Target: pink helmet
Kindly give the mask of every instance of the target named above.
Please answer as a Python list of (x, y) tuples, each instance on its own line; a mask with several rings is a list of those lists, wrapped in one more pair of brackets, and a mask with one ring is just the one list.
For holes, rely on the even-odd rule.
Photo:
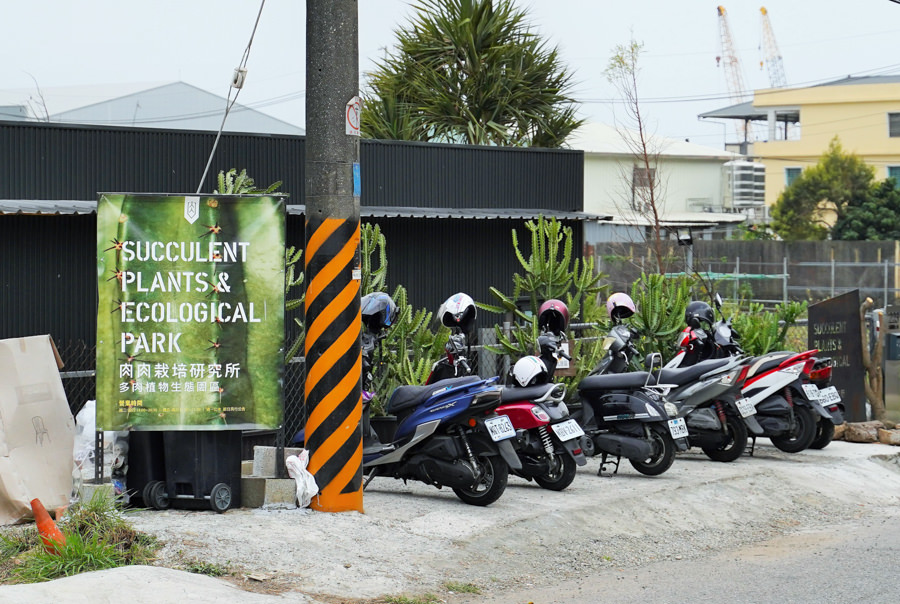
[(538, 323), (540, 331), (549, 331), (555, 334), (560, 334), (566, 330), (569, 322), (569, 312), (566, 304), (557, 299), (551, 299), (543, 303), (540, 307), (538, 315)]
[(631, 298), (626, 293), (618, 292), (611, 295), (608, 299), (606, 305), (608, 314), (611, 319), (618, 321), (630, 317), (636, 312), (636, 308)]

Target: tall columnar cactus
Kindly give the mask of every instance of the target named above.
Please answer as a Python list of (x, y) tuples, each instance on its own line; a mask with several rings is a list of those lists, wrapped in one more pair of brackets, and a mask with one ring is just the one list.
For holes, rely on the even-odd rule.
[[(487, 311), (511, 316), (514, 325), (511, 333), (507, 334), (501, 326), (495, 326), (499, 346), (489, 348), (499, 354), (506, 354), (515, 358), (534, 353), (538, 334), (537, 317), (540, 305), (548, 299), (560, 299), (567, 304), (572, 322), (592, 321), (597, 319), (585, 315), (584, 300), (594, 300), (604, 287), (599, 284), (605, 275), (594, 271), (593, 258), (573, 258), (573, 234), (571, 228), (563, 225), (555, 218), (546, 219), (542, 216), (536, 221), (530, 221), (525, 224), (531, 235), (530, 250), (527, 259), (520, 246), (517, 232), (512, 230), (514, 252), (525, 274), (513, 274), (513, 292), (509, 297), (495, 287), (489, 288), (498, 304), (477, 303), (479, 307)], [(518, 302), (527, 298), (527, 306), (523, 309)]]
[(684, 315), (685, 309), (691, 298), (692, 278), (684, 276), (669, 277), (655, 273), (644, 274), (632, 284), (631, 297), (636, 306), (636, 314), (631, 318), (632, 323), (642, 336), (638, 348), (642, 353), (661, 352), (665, 361), (674, 356), (677, 335), (685, 328)]

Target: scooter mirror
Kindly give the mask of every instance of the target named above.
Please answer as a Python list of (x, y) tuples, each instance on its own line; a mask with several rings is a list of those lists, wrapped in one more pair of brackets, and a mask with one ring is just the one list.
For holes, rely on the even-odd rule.
[(715, 293), (715, 303), (717, 307), (720, 311), (723, 304), (723, 301), (719, 293)]

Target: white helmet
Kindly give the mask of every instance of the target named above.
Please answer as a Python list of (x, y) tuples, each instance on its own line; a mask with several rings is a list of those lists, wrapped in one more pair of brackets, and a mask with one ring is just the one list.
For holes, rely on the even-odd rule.
[(445, 300), (438, 311), (438, 316), (442, 324), (447, 327), (460, 329), (466, 333), (470, 332), (476, 319), (477, 311), (474, 301), (469, 295), (460, 292)]
[(549, 374), (543, 361), (538, 356), (524, 356), (516, 362), (513, 368), (512, 374), (516, 384), (522, 387), (547, 383), (549, 380)]

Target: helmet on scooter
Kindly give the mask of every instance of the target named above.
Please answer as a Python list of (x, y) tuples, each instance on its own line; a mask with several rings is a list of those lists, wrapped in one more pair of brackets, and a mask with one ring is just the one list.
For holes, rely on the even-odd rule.
[(567, 329), (569, 321), (569, 312), (566, 304), (557, 299), (551, 299), (543, 303), (540, 307), (538, 315), (538, 326), (541, 331), (549, 331), (555, 334), (563, 333)]
[(516, 384), (522, 387), (549, 383), (549, 374), (545, 364), (539, 357), (531, 355), (523, 357), (516, 362), (512, 371), (513, 378)]
[(381, 292), (364, 295), (361, 299), (361, 308), (362, 322), (369, 331), (376, 333), (383, 329), (391, 327), (395, 321), (398, 310), (396, 305), (388, 294)]
[(620, 321), (633, 315), (636, 311), (635, 305), (632, 299), (626, 293), (618, 292), (611, 295), (607, 301), (606, 306), (609, 317), (615, 321)]
[(711, 306), (705, 302), (701, 301), (692, 301), (687, 306), (685, 312), (685, 320), (688, 326), (692, 328), (703, 328), (705, 322), (707, 330), (711, 329), (712, 325), (715, 321), (714, 312)]
[(477, 310), (474, 301), (469, 295), (460, 292), (455, 294), (444, 301), (438, 311), (438, 317), (443, 325), (450, 328), (458, 328), (465, 333), (470, 332), (474, 326), (475, 321), (477, 314)]

